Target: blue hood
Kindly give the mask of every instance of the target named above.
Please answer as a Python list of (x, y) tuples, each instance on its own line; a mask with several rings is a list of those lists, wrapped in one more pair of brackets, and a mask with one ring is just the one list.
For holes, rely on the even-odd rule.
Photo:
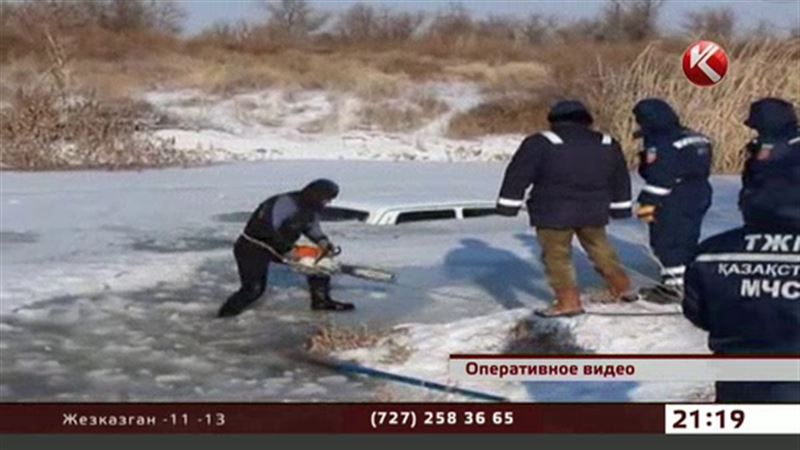
[(640, 101), (636, 104), (633, 110), (637, 122), (640, 128), (633, 136), (637, 137), (649, 136), (661, 134), (670, 134), (682, 130), (679, 117), (671, 106), (664, 100), (657, 98), (649, 98)]
[(786, 101), (776, 98), (764, 98), (751, 104), (748, 118), (744, 123), (749, 127), (755, 129), (759, 134), (760, 139), (765, 142), (770, 142), (791, 136), (796, 132), (798, 120), (793, 105)]

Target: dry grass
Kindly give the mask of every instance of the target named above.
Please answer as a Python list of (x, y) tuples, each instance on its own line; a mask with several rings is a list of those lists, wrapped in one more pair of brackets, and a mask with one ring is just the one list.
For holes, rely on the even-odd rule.
[(450, 136), (460, 138), (472, 138), (490, 134), (527, 134), (549, 127), (546, 117), (552, 103), (559, 99), (569, 97), (584, 98), (583, 86), (579, 87), (590, 74), (594, 73), (593, 69), (601, 60), (612, 65), (626, 67), (625, 62), (634, 60), (640, 47), (638, 44), (606, 44), (586, 43), (585, 45), (569, 46), (558, 44), (545, 47), (537, 47), (532, 62), (508, 62), (494, 65), (484, 62), (474, 62), (446, 68), (448, 73), (479, 84), (487, 100), (473, 108), (453, 117), (448, 130)]
[(381, 346), (386, 348), (386, 352), (379, 362), (386, 364), (399, 364), (408, 360), (412, 353), (410, 348), (398, 342), (395, 338), (395, 331), (387, 329), (383, 330), (376, 330), (370, 329), (366, 326), (356, 327), (346, 327), (327, 324), (317, 328), (308, 341), (307, 348), (308, 352), (327, 355), (336, 352)]
[(495, 63), (484, 61), (451, 61), (449, 65), (443, 66), (443, 76), (450, 80), (466, 81), (478, 84), (486, 94), (497, 95), (512, 95), (522, 91), (529, 91), (550, 85), (552, 79), (550, 71), (547, 65), (537, 62), (516, 62), (512, 61)]
[(761, 97), (772, 96), (784, 98), (797, 105), (800, 101), (800, 40), (788, 41), (755, 41), (730, 49), (731, 66), (725, 80), (711, 88), (696, 87), (687, 81), (682, 73), (678, 55), (660, 50), (654, 46), (646, 48), (631, 65), (615, 70), (601, 69), (596, 78), (586, 80), (584, 85), (586, 96), (595, 107), (601, 124), (621, 140), (631, 159), (640, 144), (632, 139), (636, 126), (631, 110), (638, 100), (655, 96), (665, 98), (674, 106), (686, 125), (709, 135), (715, 141), (714, 168), (715, 172), (732, 173), (740, 171), (743, 163), (742, 147), (752, 138), (752, 131), (743, 125), (750, 103)]
[[(157, 119), (148, 104), (132, 100), (120, 86), (128, 86), (116, 77), (111, 84), (117, 95), (97, 95), (96, 88), (86, 89), (87, 77), (79, 69), (70, 41), (45, 29), (42, 33), (45, 49), (45, 57), (40, 59), (24, 58), (16, 64), (7, 64), (0, 80), (0, 91), (4, 95), (0, 99), (0, 168), (18, 170), (91, 169), (136, 169), (190, 164), (202, 162), (198, 156), (176, 150), (173, 142), (155, 138), (150, 132), (150, 127)], [(117, 61), (117, 70), (126, 63)], [(93, 34), (83, 33), (82, 38)]]
[(331, 324), (327, 324), (317, 328), (313, 335), (310, 338), (307, 347), (308, 351), (314, 353), (328, 354), (333, 352), (372, 347), (376, 345), (379, 341), (387, 336), (388, 332), (385, 330), (381, 331), (371, 330), (366, 326), (356, 327), (344, 327)]
[(752, 131), (742, 124), (752, 101), (767, 96), (777, 96), (800, 105), (800, 40), (789, 41), (754, 40), (747, 43), (728, 45), (732, 64), (726, 79), (713, 88), (699, 88), (688, 82), (682, 72), (680, 58), (683, 44), (672, 41), (653, 43), (649, 46), (613, 44), (605, 45), (590, 45), (577, 52), (559, 52), (559, 45), (545, 49), (540, 58), (550, 61), (548, 77), (523, 76), (518, 84), (498, 76), (508, 69), (472, 62), (472, 71), (460, 66), (457, 72), (477, 74), (482, 70), (491, 75), (473, 75), (472, 79), (480, 81), (489, 99), (470, 110), (456, 115), (449, 125), (449, 135), (456, 137), (476, 137), (488, 134), (527, 133), (547, 127), (546, 115), (551, 103), (559, 98), (574, 97), (586, 100), (595, 114), (598, 126), (611, 132), (620, 139), (632, 163), (640, 145), (632, 136), (636, 126), (632, 110), (637, 101), (652, 96), (666, 98), (676, 109), (686, 125), (709, 135), (715, 142), (713, 170), (718, 173), (735, 173), (740, 171), (743, 163), (742, 147), (752, 138)]
[(449, 109), (447, 105), (430, 95), (422, 95), (413, 97), (407, 101), (403, 101), (396, 99), (387, 99), (376, 102), (367, 102), (359, 112), (360, 125), (372, 129), (378, 129), (391, 132), (400, 132), (414, 130), (419, 128), (438, 116), (444, 113)]
[(369, 100), (398, 96), (410, 81), (404, 73), (386, 73), (360, 63), (359, 57), (327, 54), (304, 53), (298, 50), (293, 50), (261, 56), (231, 53), (224, 53), (214, 50), (195, 55), (190, 55), (168, 84), (175, 86), (194, 88), (215, 94), (227, 95), (269, 88), (323, 90), (353, 93), (364, 99)]
[[(534, 60), (549, 69), (550, 79), (560, 91), (565, 95), (580, 97), (585, 96), (584, 87), (580, 84), (588, 77), (596, 77), (597, 67), (609, 67), (626, 69), (648, 45), (640, 42), (611, 42), (607, 43), (589, 42), (579, 42), (581, 43), (565, 44), (560, 43), (539, 47), (535, 55)], [(682, 44), (677, 46), (671, 41), (659, 42), (659, 46), (666, 51), (678, 55), (683, 51)]]
[(74, 95), (67, 96), (50, 88), (45, 87), (32, 90), (19, 90), (11, 101), (11, 105), (0, 110), (0, 165), (1, 169), (26, 170), (81, 169), (90, 168), (125, 169), (182, 165), (200, 162), (197, 158), (175, 150), (171, 142), (154, 139), (145, 132), (147, 111), (143, 105), (131, 102), (111, 103), (100, 102), (93, 98)]
[(448, 135), (457, 138), (474, 138), (489, 134), (498, 134), (515, 133), (528, 134), (547, 127), (547, 114), (553, 99), (548, 93), (532, 94), (521, 98), (517, 96), (503, 96), (486, 101), (467, 111), (455, 115), (451, 120), (448, 127)]
[(397, 74), (401, 74), (411, 80), (431, 80), (445, 72), (445, 63), (438, 59), (429, 56), (416, 54), (408, 51), (392, 50), (388, 50), (385, 52), (368, 52), (362, 53), (363, 59), (377, 70), (390, 75)]
[[(712, 88), (696, 88), (685, 80), (678, 63), (681, 43), (661, 42), (650, 45), (590, 44), (579, 52), (564, 52), (560, 45), (536, 48), (534, 60), (524, 61), (491, 56), (482, 60), (451, 56), (436, 58), (431, 46), (417, 54), (402, 46), (384, 51), (350, 52), (346, 50), (292, 49), (257, 55), (233, 52), (215, 47), (202, 47), (183, 53), (162, 43), (163, 51), (147, 54), (129, 50), (126, 57), (113, 59), (90, 51), (91, 57), (75, 55), (75, 41), (67, 41), (62, 51), (66, 56), (64, 73), (75, 90), (84, 92), (91, 87), (98, 101), (123, 101), (141, 90), (156, 88), (195, 88), (211, 93), (225, 95), (268, 88), (325, 90), (352, 93), (367, 104), (359, 114), (360, 126), (391, 131), (406, 131), (419, 128), (447, 110), (437, 99), (425, 95), (400, 101), (418, 82), (449, 80), (476, 82), (488, 98), (483, 104), (454, 116), (447, 129), (450, 137), (471, 138), (490, 134), (529, 133), (547, 126), (546, 113), (552, 101), (562, 97), (581, 97), (593, 107), (599, 125), (620, 138), (631, 160), (639, 144), (631, 139), (635, 125), (631, 110), (636, 101), (654, 95), (669, 99), (689, 126), (710, 135), (716, 142), (714, 169), (718, 172), (737, 172), (741, 166), (741, 146), (751, 138), (751, 132), (741, 124), (750, 102), (764, 96), (778, 96), (800, 104), (800, 83), (796, 70), (800, 61), (798, 41), (758, 41), (730, 47), (732, 65), (726, 80)], [(29, 55), (6, 63), (0, 77), (0, 88), (5, 104), (20, 87), (28, 91), (41, 84), (42, 76), (50, 82), (53, 54), (44, 60)]]
[(399, 343), (390, 337), (385, 344), (388, 348), (388, 352), (381, 360), (382, 363), (391, 364), (401, 364), (406, 362), (412, 355), (412, 349), (405, 345)]
[[(636, 101), (649, 96), (662, 96), (674, 104), (688, 126), (709, 134), (716, 142), (714, 169), (718, 172), (738, 172), (742, 163), (741, 147), (752, 135), (741, 123), (751, 100), (770, 95), (800, 103), (798, 40), (767, 41), (754, 38), (745, 44), (726, 42), (732, 63), (727, 79), (714, 88), (697, 88), (686, 81), (679, 66), (680, 55), (687, 43), (680, 40), (614, 39), (597, 34), (617, 19), (606, 14), (584, 27), (546, 25), (533, 40), (519, 18), (471, 18), (463, 8), (453, 7), (440, 13), (426, 32), (414, 33), (420, 18), (363, 7), (353, 9), (338, 34), (289, 38), (276, 34), (275, 24), (242, 25), (219, 28), (188, 40), (158, 25), (160, 14), (128, 17), (127, 28), (110, 27), (102, 14), (96, 17), (62, 2), (65, 13), (54, 14), (44, 3), (6, 10), (16, 13), (0, 15), (0, 92), (4, 118), (4, 138), (13, 139), (2, 146), (17, 161), (24, 161), (23, 152), (35, 151), (30, 160), (49, 155), (43, 167), (57, 167), (68, 145), (63, 135), (43, 129), (38, 133), (54, 140), (46, 145), (19, 138), (31, 113), (7, 109), (31, 107), (62, 131), (72, 126), (53, 118), (71, 114), (94, 114), (106, 118), (131, 111), (109, 113), (109, 105), (132, 103), (129, 99), (144, 90), (193, 88), (223, 97), (261, 89), (320, 90), (352, 94), (366, 104), (358, 113), (354, 126), (400, 132), (418, 129), (446, 112), (446, 105), (425, 93), (408, 98), (422, 83), (464, 81), (479, 84), (486, 99), (481, 105), (453, 116), (447, 130), (451, 137), (472, 138), (490, 134), (529, 133), (547, 126), (546, 114), (552, 101), (565, 97), (583, 98), (594, 110), (599, 126), (617, 135), (631, 159), (639, 144), (630, 137), (635, 126), (631, 110)], [(67, 90), (91, 99), (79, 108), (40, 100), (48, 95), (42, 86), (55, 86), (56, 98)], [(94, 130), (115, 129), (114, 135), (131, 134), (116, 124), (132, 122), (130, 116)], [(95, 155), (78, 158), (92, 164), (111, 164)], [(309, 132), (327, 129), (324, 122), (308, 127)], [(120, 146), (119, 142), (107, 142), (105, 154)], [(72, 129), (70, 139), (88, 137)], [(144, 163), (147, 159), (123, 162), (123, 166)], [(563, 34), (567, 30), (581, 28), (581, 33)], [(79, 123), (89, 131), (88, 120)]]

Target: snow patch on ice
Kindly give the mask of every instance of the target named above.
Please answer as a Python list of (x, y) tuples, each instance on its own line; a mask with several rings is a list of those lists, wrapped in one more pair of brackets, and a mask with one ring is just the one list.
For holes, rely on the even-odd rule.
[[(82, 296), (105, 291), (123, 291), (168, 280), (182, 279), (191, 282), (188, 276), (195, 271), (200, 263), (205, 260), (205, 256), (200, 254), (168, 255), (150, 255), (124, 256), (113, 262), (98, 262), (83, 261), (68, 265), (51, 265), (43, 267), (40, 263), (20, 264), (3, 267), (3, 279), (0, 285), (0, 310), (4, 313), (23, 305), (54, 297), (67, 292), (71, 295)], [(79, 321), (76, 310), (59, 311), (54, 309), (48, 319), (65, 323)], [(168, 304), (163, 307), (187, 310), (198, 306), (190, 304)], [(20, 313), (24, 316), (34, 314), (29, 311)]]

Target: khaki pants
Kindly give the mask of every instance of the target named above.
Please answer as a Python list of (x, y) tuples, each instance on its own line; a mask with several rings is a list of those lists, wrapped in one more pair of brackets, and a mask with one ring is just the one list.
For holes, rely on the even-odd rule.
[(536, 227), (537, 238), (542, 249), (542, 257), (549, 283), (554, 291), (558, 291), (577, 288), (576, 276), (571, 257), (573, 236), (577, 235), (580, 244), (587, 253), (597, 272), (601, 274), (613, 291), (623, 291), (628, 289), (629, 281), (614, 249), (609, 242), (606, 232), (605, 227), (587, 227), (571, 229), (557, 229)]

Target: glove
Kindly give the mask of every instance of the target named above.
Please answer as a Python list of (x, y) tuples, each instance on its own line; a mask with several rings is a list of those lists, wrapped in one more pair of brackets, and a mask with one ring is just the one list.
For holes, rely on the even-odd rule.
[(644, 204), (640, 204), (636, 212), (638, 218), (645, 222), (649, 224), (655, 221), (656, 207), (655, 205)]
[(323, 239), (318, 242), (318, 245), (322, 250), (324, 254), (334, 256), (341, 254), (341, 247), (335, 245), (327, 239)]

